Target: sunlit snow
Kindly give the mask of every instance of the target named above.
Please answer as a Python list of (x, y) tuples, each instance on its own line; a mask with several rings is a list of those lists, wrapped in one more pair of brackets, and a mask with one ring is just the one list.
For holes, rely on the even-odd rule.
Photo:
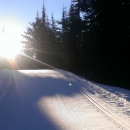
[(5, 69), (0, 71), (0, 130), (68, 130), (93, 130), (91, 129), (100, 130), (118, 130), (122, 129), (119, 125), (114, 122), (109, 118), (93, 105), (85, 95), (89, 95), (93, 101), (107, 109), (110, 114), (114, 115), (114, 119), (118, 120), (118, 122), (125, 124), (125, 129), (129, 128), (130, 120), (130, 91), (121, 88), (99, 84), (91, 82), (76, 75), (72, 73), (62, 70), (54, 69), (56, 70), (9, 70)]

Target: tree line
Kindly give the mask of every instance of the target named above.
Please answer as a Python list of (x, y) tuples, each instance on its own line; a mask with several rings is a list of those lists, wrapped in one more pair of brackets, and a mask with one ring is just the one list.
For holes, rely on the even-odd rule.
[(27, 29), (22, 36), (26, 39), (24, 48), (24, 53), (29, 56), (33, 58), (48, 64), (57, 68), (64, 69), (86, 77), (98, 82), (108, 83), (114, 85), (126, 85), (129, 79), (130, 65), (130, 53), (129, 49), (130, 39), (130, 2), (127, 0), (114, 0), (116, 1), (108, 0), (71, 0), (69, 11), (64, 5), (61, 11), (61, 20), (57, 20), (56, 21), (52, 13), (51, 19), (49, 19), (44, 4), (42, 9), (41, 18), (38, 11), (34, 22), (29, 22), (30, 26)]

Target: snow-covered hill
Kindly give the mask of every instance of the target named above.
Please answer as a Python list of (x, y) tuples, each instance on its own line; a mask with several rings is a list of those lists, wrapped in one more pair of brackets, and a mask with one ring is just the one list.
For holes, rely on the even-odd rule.
[(6, 70), (0, 70), (0, 130), (56, 130), (60, 129), (79, 130), (94, 129), (99, 130), (114, 129), (130, 129), (130, 91), (116, 87), (110, 86), (94, 83), (82, 78), (77, 76), (72, 73), (62, 70), (18, 70)]

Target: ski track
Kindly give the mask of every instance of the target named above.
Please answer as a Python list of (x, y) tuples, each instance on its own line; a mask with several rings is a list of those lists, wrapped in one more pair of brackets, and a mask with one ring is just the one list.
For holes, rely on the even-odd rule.
[[(75, 83), (80, 86), (82, 85), (82, 91), (85, 93), (89, 93), (90, 96), (99, 103), (100, 103), (109, 110), (111, 111), (118, 116), (130, 124), (130, 100), (126, 100), (128, 99), (127, 98), (129, 99), (130, 95), (130, 90), (129, 92), (124, 89), (111, 86), (111, 88), (110, 87), (110, 86), (94, 83), (85, 79), (82, 78), (72, 73), (68, 72), (66, 72), (71, 79), (75, 80)], [(111, 90), (111, 92), (107, 90), (109, 90), (110, 88)], [(114, 90), (116, 93), (113, 93)], [(119, 94), (117, 96), (116, 92), (117, 93)], [(64, 72), (63, 70), (62, 72)], [(113, 88), (113, 92), (112, 90)]]
[[(77, 76), (69, 72), (67, 72), (68, 76), (76, 82), (76, 84), (74, 83), (76, 86), (77, 84), (81, 86), (82, 84), (82, 88), (81, 93), (85, 98), (89, 99), (92, 104), (93, 104), (109, 118), (119, 127), (121, 127), (123, 129), (128, 129), (130, 128), (129, 121), (130, 118), (128, 114), (127, 117), (124, 112), (121, 111), (119, 112), (118, 104), (123, 104), (122, 107), (123, 110), (126, 110), (125, 106), (126, 108), (126, 105), (128, 110), (130, 108), (129, 106), (130, 102), (123, 98), (116, 95), (117, 94), (110, 93), (110, 92), (95, 84), (91, 82)], [(106, 99), (104, 101), (104, 96), (102, 99), (102, 95), (106, 95), (105, 96)], [(107, 104), (106, 101), (106, 100), (108, 100)], [(110, 101), (112, 101), (112, 105), (111, 103)], [(79, 82), (80, 80), (81, 82), (81, 83)], [(85, 83), (86, 81), (87, 83), (87, 84)], [(106, 102), (105, 103), (105, 104), (102, 103)], [(109, 105), (109, 106), (107, 105), (108, 103)], [(114, 103), (114, 107), (113, 105)], [(112, 109), (110, 108), (114, 108)], [(73, 77), (75, 78), (72, 78)], [(114, 109), (115, 108), (115, 111)]]
[[(58, 94), (52, 97), (47, 97), (41, 98), (37, 104), (41, 110), (41, 114), (44, 110), (44, 115), (46, 112), (46, 115), (55, 125), (56, 123), (57, 129), (67, 130), (66, 129), (74, 130), (72, 129), (77, 130), (86, 128), (86, 130), (94, 129), (99, 130), (107, 130), (112, 129), (110, 130), (124, 129), (128, 130), (130, 127), (130, 91), (123, 89), (105, 85), (99, 84), (89, 81), (70, 72), (63, 70), (56, 69), (54, 70), (32, 70), (34, 71), (28, 70), (22, 70), (18, 72), (20, 76), (23, 80), (29, 77), (35, 78), (36, 75), (41, 78), (43, 78), (47, 81), (47, 85), (52, 86), (50, 90), (48, 89), (49, 92), (53, 92), (55, 89), (55, 86), (49, 81), (48, 77), (53, 80), (57, 78), (58, 82), (57, 85), (62, 83), (67, 84), (70, 88), (71, 86), (70, 91), (74, 89), (73, 87), (75, 87), (75, 89), (81, 88), (79, 93), (73, 93), (72, 97), (67, 96), (60, 94)], [(1, 70), (0, 73), (0, 111), (4, 105), (9, 98), (11, 93), (16, 93), (14, 89), (17, 84), (14, 80), (14, 75), (12, 74), (16, 72), (16, 71), (5, 70)], [(11, 122), (6, 126), (7, 130), (11, 128), (10, 127)], [(19, 112), (19, 106), (17, 105), (14, 109)], [(60, 93), (67, 93), (67, 90), (63, 91), (64, 90), (60, 90)], [(13, 119), (15, 115), (17, 114), (13, 113), (10, 115)], [(104, 123), (104, 122), (108, 122), (108, 126), (107, 129)], [(101, 119), (94, 119), (95, 115)], [(59, 91), (59, 85), (56, 89)], [(41, 83), (37, 83), (38, 86)], [(80, 125), (79, 122), (83, 122)], [(100, 125), (100, 127), (97, 126)], [(1, 112), (0, 115), (1, 117)]]

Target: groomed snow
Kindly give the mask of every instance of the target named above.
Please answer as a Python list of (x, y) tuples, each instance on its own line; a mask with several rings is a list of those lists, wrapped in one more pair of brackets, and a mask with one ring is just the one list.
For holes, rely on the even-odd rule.
[(75, 74), (62, 70), (10, 70), (4, 69), (6, 70), (0, 70), (0, 130), (60, 130), (67, 130), (65, 129), (74, 130), (89, 130), (93, 129), (98, 130), (112, 130), (123, 129), (116, 125), (112, 120), (107, 117), (90, 102), (84, 95), (88, 95), (96, 102), (111, 112), (114, 116), (126, 125), (126, 129), (129, 128), (130, 120), (130, 91), (121, 88), (94, 83), (92, 82), (77, 76)]

